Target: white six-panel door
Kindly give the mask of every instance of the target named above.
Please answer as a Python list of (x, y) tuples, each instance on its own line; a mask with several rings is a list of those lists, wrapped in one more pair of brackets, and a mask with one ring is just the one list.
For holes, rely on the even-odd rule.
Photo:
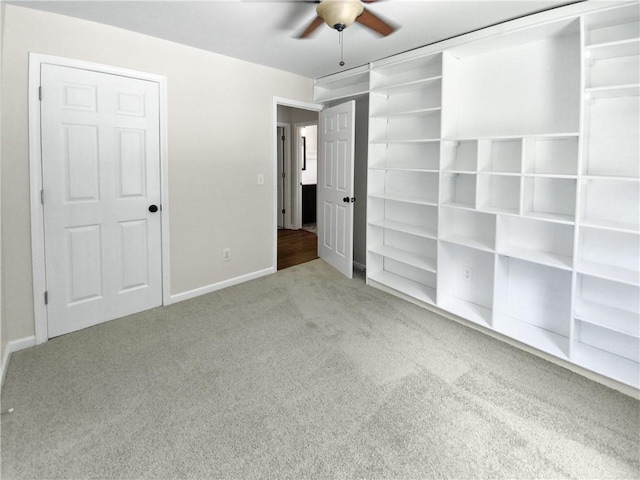
[(49, 338), (157, 306), (162, 304), (161, 228), (160, 211), (150, 212), (150, 205), (160, 206), (159, 95), (157, 83), (85, 70), (44, 64), (41, 70), (42, 99), (41, 109), (42, 162), (46, 267), (48, 332)]
[(353, 277), (353, 213), (354, 181), (353, 177), (354, 165), (354, 143), (355, 101), (350, 101), (321, 111), (319, 117), (318, 140), (318, 185), (317, 189), (318, 219), (318, 256), (349, 278)]

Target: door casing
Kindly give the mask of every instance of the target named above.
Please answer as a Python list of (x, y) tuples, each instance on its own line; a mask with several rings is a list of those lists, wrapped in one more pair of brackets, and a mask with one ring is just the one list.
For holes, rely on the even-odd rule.
[(278, 229), (277, 206), (277, 184), (278, 180), (277, 175), (277, 164), (278, 160), (277, 149), (277, 132), (278, 120), (277, 109), (278, 105), (319, 112), (325, 107), (324, 105), (279, 97), (274, 96), (272, 104), (272, 127), (271, 127), (273, 143), (272, 148), (272, 209), (271, 207), (272, 215), (272, 268), (273, 272), (277, 272), (277, 247), (278, 243), (277, 234)]
[(29, 111), (29, 151), (32, 263), (33, 292), (36, 345), (48, 341), (48, 330), (47, 307), (44, 301), (44, 296), (46, 289), (44, 222), (44, 214), (41, 201), (41, 192), (43, 183), (41, 166), (42, 162), (40, 134), (41, 130), (41, 120), (39, 94), (41, 64), (50, 64), (145, 80), (157, 83), (159, 87), (160, 129), (160, 170), (161, 206), (162, 280), (162, 303), (167, 306), (170, 302), (170, 256), (169, 231), (168, 162), (167, 123), (167, 82), (164, 76), (67, 58), (35, 53), (29, 53), (29, 85), (28, 89)]

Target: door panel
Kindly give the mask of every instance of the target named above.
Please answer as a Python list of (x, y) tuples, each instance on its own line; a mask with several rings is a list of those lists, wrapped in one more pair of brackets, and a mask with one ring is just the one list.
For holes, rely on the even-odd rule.
[(152, 82), (66, 67), (43, 65), (41, 71), (42, 94), (41, 119), (46, 275), (49, 302), (47, 307), (49, 338), (140, 311), (162, 304), (160, 213), (147, 210), (150, 204), (160, 205), (159, 100), (158, 84)]
[(346, 276), (352, 279), (353, 271), (353, 208), (354, 182), (353, 178), (355, 102), (352, 101), (321, 111), (320, 116), (318, 136), (319, 160), (322, 164), (318, 166), (318, 204), (323, 207), (319, 209), (318, 228), (318, 255)]

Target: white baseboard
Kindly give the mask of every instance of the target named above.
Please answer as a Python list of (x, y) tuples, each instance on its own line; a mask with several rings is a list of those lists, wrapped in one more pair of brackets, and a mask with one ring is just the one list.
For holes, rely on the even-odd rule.
[(3, 356), (1, 365), (0, 382), (0, 387), (4, 382), (5, 376), (12, 353), (31, 347), (36, 345), (36, 341), (35, 336), (26, 337), (8, 342)]
[(169, 303), (165, 303), (168, 305), (176, 303), (193, 298), (235, 285), (251, 280), (275, 273), (277, 271), (273, 266), (268, 268), (236, 277), (223, 281), (176, 294), (170, 296)]
[(365, 271), (366, 269), (366, 265), (358, 262), (353, 261), (353, 266), (356, 268), (361, 271)]

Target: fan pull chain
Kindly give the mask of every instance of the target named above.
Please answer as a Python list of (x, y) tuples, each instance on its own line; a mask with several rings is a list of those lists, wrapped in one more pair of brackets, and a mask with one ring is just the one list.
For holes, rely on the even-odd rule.
[(344, 44), (343, 31), (339, 31), (339, 43), (341, 47), (341, 56), (339, 64), (340, 66), (344, 66), (345, 64), (344, 59), (343, 61), (344, 55)]

